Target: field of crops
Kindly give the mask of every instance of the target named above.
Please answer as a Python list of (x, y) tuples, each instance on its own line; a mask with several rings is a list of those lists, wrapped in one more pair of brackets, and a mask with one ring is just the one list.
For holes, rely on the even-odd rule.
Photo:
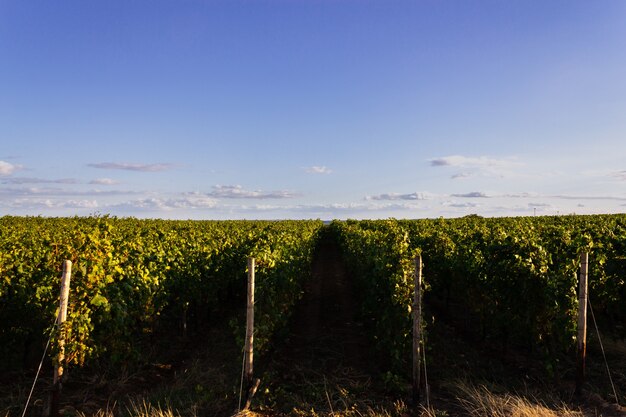
[(0, 217), (0, 370), (9, 371), (35, 368), (55, 320), (62, 263), (65, 258), (73, 262), (68, 320), (63, 329), (67, 337), (66, 354), (71, 367), (146, 361), (155, 337), (183, 337), (202, 331), (215, 320), (229, 320), (232, 337), (243, 347), (244, 317), (229, 312), (244, 307), (247, 257), (257, 259), (257, 326), (255, 332), (255, 349), (263, 356), (288, 329), (290, 317), (304, 294), (316, 245), (322, 237), (336, 242), (353, 280), (358, 313), (388, 375), (406, 379), (410, 374), (411, 348), (411, 314), (414, 256), (421, 254), (425, 265), (426, 307), (432, 316), (446, 317), (461, 328), (475, 328), (473, 338), (507, 349), (517, 349), (544, 360), (547, 374), (555, 372), (561, 358), (575, 350), (577, 311), (577, 277), (580, 251), (590, 253), (590, 299), (602, 331), (620, 338), (626, 336), (626, 215), (600, 215), (487, 219), (472, 215), (461, 219), (334, 221), (325, 227), (321, 221), (180, 221), (121, 219), (110, 217), (70, 218)]
[[(105, 217), (83, 218), (25, 218), (5, 217), (0, 220), (0, 351), (3, 367), (28, 366), (33, 352), (40, 352), (55, 320), (58, 305), (59, 279), (64, 259), (72, 260), (73, 266), (67, 326), (67, 358), (71, 364), (80, 364), (105, 357), (112, 361), (139, 357), (155, 332), (172, 331), (191, 332), (239, 298), (245, 300), (246, 263), (249, 256), (257, 258), (258, 291), (263, 301), (257, 307), (262, 320), (257, 328), (257, 346), (261, 351), (275, 328), (284, 325), (291, 308), (301, 296), (301, 283), (307, 277), (316, 234), (322, 225), (320, 221), (286, 222), (197, 222), (121, 219)], [(242, 322), (232, 324), (236, 333), (243, 340)]]
[(559, 355), (575, 347), (579, 256), (582, 251), (590, 253), (590, 300), (604, 330), (620, 337), (626, 334), (626, 219), (624, 215), (571, 216), (486, 219), (475, 216), (457, 219), (401, 221), (392, 220), (335, 222), (330, 226), (336, 229), (349, 265), (355, 267), (355, 276), (365, 296), (363, 306), (365, 314), (377, 318), (374, 333), (380, 349), (389, 352), (397, 368), (406, 368), (407, 357), (404, 353), (410, 350), (413, 257), (422, 254), (427, 291), (427, 302), (440, 311), (464, 320), (465, 325), (478, 329), (479, 337), (500, 345), (505, 349), (510, 345), (543, 355), (547, 360), (556, 361)]

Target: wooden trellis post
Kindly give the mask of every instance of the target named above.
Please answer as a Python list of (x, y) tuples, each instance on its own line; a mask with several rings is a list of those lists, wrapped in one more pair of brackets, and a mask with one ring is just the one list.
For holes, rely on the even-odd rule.
[(580, 269), (579, 286), (579, 300), (578, 325), (577, 348), (577, 365), (576, 388), (576, 394), (579, 395), (582, 393), (582, 388), (585, 378), (586, 354), (587, 322), (588, 285), (588, 252), (583, 252), (580, 257), (580, 261), (581, 265)]
[(254, 312), (255, 272), (255, 259), (251, 257), (248, 260), (248, 276), (247, 299), (247, 308), (246, 331), (245, 345), (244, 372), (244, 387), (246, 394), (246, 399), (244, 409), (249, 409), (252, 398), (256, 392), (261, 381), (253, 378), (253, 361), (254, 351), (253, 347), (254, 335)]
[[(53, 377), (53, 385), (48, 408), (46, 415), (52, 417), (57, 417), (59, 414), (59, 404), (62, 387), (62, 379), (64, 370), (63, 365), (65, 358), (65, 336), (62, 330), (58, 337), (58, 349), (59, 349), (57, 361), (55, 365)], [(59, 301), (60, 306), (57, 321), (57, 328), (62, 329), (67, 317), (67, 308), (69, 295), (71, 272), (72, 262), (66, 259), (63, 264), (63, 273), (61, 281), (61, 285)]]
[(413, 319), (413, 356), (412, 377), (413, 383), (412, 388), (413, 400), (415, 405), (419, 404), (420, 400), (421, 370), (420, 362), (421, 360), (421, 350), (422, 330), (421, 326), (422, 318), (421, 292), (422, 282), (422, 260), (421, 255), (415, 256), (414, 265), (414, 285), (415, 283), (413, 306), (412, 305)]

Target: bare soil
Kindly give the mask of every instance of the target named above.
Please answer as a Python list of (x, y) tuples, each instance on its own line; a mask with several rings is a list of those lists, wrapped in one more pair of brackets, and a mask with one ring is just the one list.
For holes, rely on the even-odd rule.
[(289, 333), (275, 350), (263, 368), (267, 384), (262, 383), (259, 395), (260, 408), (280, 414), (306, 410), (322, 414), (336, 412), (340, 410), (374, 407), (383, 394), (379, 382), (379, 366), (358, 309), (360, 304), (353, 280), (343, 261), (338, 245), (330, 239), (323, 239), (316, 250), (312, 266), (312, 277), (305, 285), (303, 298), (294, 313)]

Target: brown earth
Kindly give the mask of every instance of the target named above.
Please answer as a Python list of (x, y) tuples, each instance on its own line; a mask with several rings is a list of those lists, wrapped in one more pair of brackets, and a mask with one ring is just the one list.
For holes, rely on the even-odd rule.
[(320, 243), (313, 258), (312, 277), (305, 285), (303, 298), (294, 313), (289, 334), (275, 350), (263, 368), (265, 375), (260, 378), (272, 381), (266, 385), (262, 384), (258, 394), (261, 409), (269, 409), (278, 414), (305, 410), (323, 414), (349, 409), (365, 409), (375, 406), (381, 395), (378, 362), (371, 348), (371, 344), (358, 310), (359, 302), (353, 281), (342, 259), (338, 244), (325, 238)]

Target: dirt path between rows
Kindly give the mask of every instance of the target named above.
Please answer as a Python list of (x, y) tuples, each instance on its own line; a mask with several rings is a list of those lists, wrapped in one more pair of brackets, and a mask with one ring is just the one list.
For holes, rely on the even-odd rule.
[(348, 409), (358, 404), (371, 403), (374, 399), (371, 390), (376, 378), (376, 363), (371, 354), (370, 343), (358, 313), (359, 304), (352, 279), (344, 264), (338, 244), (330, 239), (321, 239), (315, 254), (312, 266), (312, 276), (305, 286), (303, 298), (295, 310), (289, 334), (282, 346), (278, 346), (268, 369), (273, 382), (268, 394), (276, 409), (286, 412), (293, 411), (294, 406), (322, 413)]
[(349, 275), (342, 260), (339, 247), (333, 241), (322, 241), (316, 253), (312, 267), (312, 278), (305, 287), (305, 294), (299, 308), (296, 310), (292, 330), (292, 349), (314, 364), (323, 366), (322, 369), (331, 373), (336, 366), (348, 366), (358, 369), (367, 367), (366, 355), (368, 348), (368, 342), (362, 324), (358, 319), (358, 305), (352, 279)]

